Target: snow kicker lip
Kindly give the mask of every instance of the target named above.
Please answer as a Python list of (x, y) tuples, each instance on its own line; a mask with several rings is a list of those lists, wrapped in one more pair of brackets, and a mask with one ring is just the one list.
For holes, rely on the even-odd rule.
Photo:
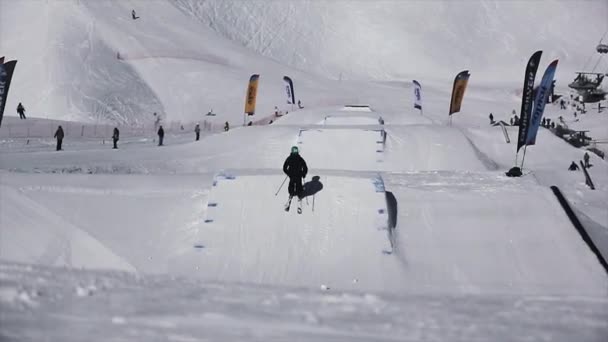
[[(206, 216), (191, 251), (179, 264), (186, 265), (191, 261), (204, 271), (202, 277), (210, 280), (315, 286), (320, 283), (327, 284), (333, 288), (365, 288), (384, 289), (388, 286), (378, 272), (387, 267), (391, 268), (390, 274), (399, 274), (398, 263), (392, 260), (391, 266), (382, 266), (386, 261), (387, 255), (393, 252), (394, 246), (389, 229), (389, 211), (387, 207), (384, 183), (380, 174), (328, 175), (311, 170), (312, 179), (320, 186), (302, 199), (302, 215), (282, 210), (287, 191), (285, 186), (280, 196), (275, 196), (275, 191), (285, 177), (277, 172), (264, 174), (235, 172), (224, 170), (216, 175), (208, 199)], [(353, 263), (352, 258), (359, 260)]]

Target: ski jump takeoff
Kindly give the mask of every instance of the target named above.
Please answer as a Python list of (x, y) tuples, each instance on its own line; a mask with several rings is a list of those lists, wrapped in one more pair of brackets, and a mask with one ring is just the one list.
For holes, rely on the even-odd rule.
[(302, 181), (306, 176), (308, 169), (305, 161), (299, 154), (298, 146), (292, 146), (290, 154), (285, 161), (283, 167), (283, 171), (289, 178), (288, 193), (289, 191), (289, 199), (285, 206), (285, 211), (289, 211), (292, 199), (296, 195), (298, 198), (298, 206), (297, 210), (298, 214), (302, 214), (302, 200), (303, 188)]

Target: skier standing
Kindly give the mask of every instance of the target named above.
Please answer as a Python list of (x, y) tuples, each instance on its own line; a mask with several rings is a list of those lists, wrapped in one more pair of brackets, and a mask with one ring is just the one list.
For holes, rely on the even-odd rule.
[(58, 151), (62, 150), (62, 141), (64, 137), (64, 132), (60, 124), (57, 129), (54, 136), (57, 140), (57, 144), (56, 149)]
[(298, 195), (298, 213), (301, 213), (301, 204), (303, 188), (302, 179), (306, 177), (308, 170), (305, 160), (299, 155), (299, 151), (297, 146), (292, 146), (290, 154), (285, 161), (283, 167), (283, 171), (289, 178), (288, 193), (289, 191), (289, 199), (284, 210), (289, 211), (292, 198)]
[(117, 127), (115, 127), (113, 131), (112, 139), (113, 141), (113, 149), (117, 149), (117, 143), (119, 139), (119, 131)]
[(25, 113), (24, 115), (25, 110), (24, 105), (23, 107), (22, 103), (19, 103), (17, 109), (17, 111), (19, 115), (20, 119), (26, 119)]
[(157, 133), (159, 137), (159, 141), (158, 146), (163, 146), (164, 130), (161, 124), (160, 126)]

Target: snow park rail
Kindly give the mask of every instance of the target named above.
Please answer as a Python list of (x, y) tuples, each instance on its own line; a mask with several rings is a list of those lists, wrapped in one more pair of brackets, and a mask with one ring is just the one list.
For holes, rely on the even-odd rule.
[(588, 246), (591, 251), (595, 254), (598, 260), (608, 275), (608, 263), (595, 244), (589, 235), (585, 228), (581, 223), (568, 202), (560, 190), (557, 186), (550, 186), (551, 189), (555, 195), (566, 214), (569, 218), (574, 226), (581, 236), (581, 237)]

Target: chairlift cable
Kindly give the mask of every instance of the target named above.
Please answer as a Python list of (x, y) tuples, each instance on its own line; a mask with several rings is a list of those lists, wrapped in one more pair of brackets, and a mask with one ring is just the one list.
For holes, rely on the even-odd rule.
[(600, 62), (602, 61), (603, 55), (600, 55), (600, 56), (594, 67), (591, 71), (592, 74), (596, 69)]

